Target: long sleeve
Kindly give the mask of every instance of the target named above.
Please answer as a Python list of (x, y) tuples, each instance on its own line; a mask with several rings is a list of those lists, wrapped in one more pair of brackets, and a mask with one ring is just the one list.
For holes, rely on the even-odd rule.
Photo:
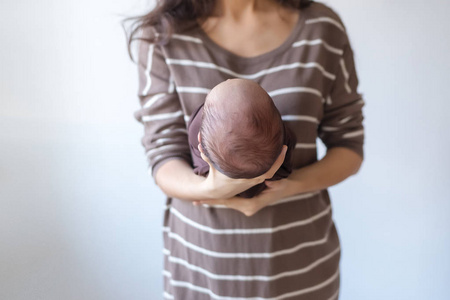
[(187, 136), (186, 125), (184, 119), (184, 114), (171, 75), (160, 46), (143, 41), (139, 41), (138, 60), (138, 66), (139, 88), (138, 95), (140, 102), (140, 109), (135, 112), (135, 118), (144, 125), (144, 135), (142, 138), (142, 145), (144, 146), (149, 166), (149, 173), (154, 177), (159, 167), (169, 160), (174, 159), (183, 159), (190, 163), (190, 154)]
[(336, 69), (336, 78), (324, 105), (324, 114), (321, 122), (318, 128), (318, 135), (328, 149), (335, 147), (345, 147), (351, 149), (364, 158), (363, 143), (364, 145), (364, 132), (362, 107), (365, 103), (358, 91), (358, 82), (352, 49), (348, 38), (345, 34), (346, 40), (341, 57), (338, 59)]

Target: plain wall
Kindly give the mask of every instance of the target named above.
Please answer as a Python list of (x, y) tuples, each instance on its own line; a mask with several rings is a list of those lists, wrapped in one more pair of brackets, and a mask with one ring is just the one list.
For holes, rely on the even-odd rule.
[[(145, 11), (152, 2), (119, 0), (115, 1), (41, 1), (13, 0), (1, 2), (0, 20), (0, 299), (15, 300), (45, 299), (126, 300), (162, 299), (162, 209), (165, 199), (147, 173), (147, 163), (140, 141), (143, 128), (132, 116), (138, 108), (137, 88), (137, 67), (128, 59), (123, 31), (119, 23), (122, 17)], [(450, 196), (449, 121), (450, 102), (448, 97), (450, 62), (450, 2), (446, 0), (412, 1), (385, 1), (331, 0), (326, 2), (338, 12), (346, 25), (353, 46), (360, 85), (366, 104), (364, 108), (366, 135), (365, 160), (359, 174), (330, 189), (335, 220), (342, 244), (341, 300), (375, 299), (445, 300), (450, 298), (448, 287), (450, 275)], [(325, 152), (321, 144), (320, 157)]]

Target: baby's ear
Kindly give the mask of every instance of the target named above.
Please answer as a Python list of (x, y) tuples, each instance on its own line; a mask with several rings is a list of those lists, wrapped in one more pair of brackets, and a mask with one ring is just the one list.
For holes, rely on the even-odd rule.
[(210, 161), (206, 156), (202, 150), (201, 145), (202, 144), (199, 144), (198, 149), (199, 149), (201, 158), (208, 164), (210, 168), (210, 173), (211, 171), (214, 167), (212, 165)]
[(202, 153), (204, 152), (201, 144), (201, 135), (199, 131), (198, 136), (198, 150)]
[(199, 131), (198, 136), (198, 143), (199, 141), (198, 145), (198, 149), (201, 153), (202, 154), (204, 153), (201, 143), (201, 135)]
[(198, 149), (201, 154), (204, 154), (203, 149), (200, 143), (198, 145)]

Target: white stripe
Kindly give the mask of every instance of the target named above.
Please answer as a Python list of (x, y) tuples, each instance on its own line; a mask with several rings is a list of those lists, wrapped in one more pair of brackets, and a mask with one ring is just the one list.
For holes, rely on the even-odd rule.
[(174, 299), (174, 296), (164, 291), (163, 293), (163, 297), (167, 299)]
[(203, 207), (207, 207), (207, 208), (211, 207), (215, 208), (232, 209), (226, 206), (227, 205), (222, 205), (216, 204), (214, 205), (202, 204)]
[(147, 174), (151, 176), (152, 176), (153, 166), (149, 166), (147, 169)]
[(289, 88), (284, 88), (271, 91), (268, 94), (272, 97), (285, 94), (292, 93), (310, 93), (316, 95), (322, 99), (323, 99), (323, 96), (319, 90), (313, 88), (305, 87), (287, 87)]
[(332, 80), (333, 80), (337, 77), (335, 75), (327, 71), (319, 64), (315, 62), (304, 63), (298, 62), (290, 64), (282, 65), (276, 67), (265, 69), (253, 74), (241, 74), (215, 64), (206, 62), (188, 60), (178, 59), (173, 59), (167, 58), (166, 61), (167, 64), (177, 65), (192, 66), (203, 68), (215, 69), (222, 72), (239, 78), (246, 79), (254, 79), (260, 77), (264, 75), (273, 73), (288, 69), (301, 68), (317, 68), (322, 72), (324, 76)]
[(333, 19), (328, 17), (318, 17), (320, 18), (310, 19), (306, 20), (305, 23), (307, 24), (311, 24), (321, 22), (325, 22), (330, 23), (334, 25), (340, 29), (341, 30), (345, 32), (345, 29), (340, 23)]
[(143, 106), (143, 108), (147, 108), (153, 105), (156, 101), (160, 99), (166, 95), (169, 95), (166, 93), (161, 93), (157, 94), (151, 97)]
[(155, 161), (159, 159), (164, 157), (164, 154), (160, 154), (156, 156), (153, 158), (153, 161)]
[(362, 129), (357, 131), (345, 133), (343, 136), (343, 138), (350, 138), (362, 135), (364, 134), (364, 129)]
[(340, 129), (336, 127), (322, 126), (322, 131), (336, 131)]
[(326, 99), (326, 101), (327, 105), (331, 105), (332, 104), (332, 100), (330, 94)]
[[(274, 90), (267, 93), (272, 97), (285, 94), (292, 93), (300, 93), (298, 92), (310, 93), (319, 96), (324, 102), (323, 96), (320, 92), (319, 90), (313, 88), (305, 87), (287, 87), (289, 88), (285, 88)], [(210, 89), (199, 87), (178, 87), (176, 88), (178, 93), (188, 93), (207, 94), (211, 91)]]
[(170, 262), (182, 265), (189, 269), (203, 274), (206, 276), (215, 280), (243, 281), (270, 281), (277, 280), (284, 277), (293, 276), (306, 273), (322, 263), (330, 259), (340, 251), (340, 247), (338, 247), (330, 253), (318, 259), (311, 263), (307, 266), (296, 270), (283, 272), (276, 275), (270, 276), (257, 275), (253, 276), (245, 275), (228, 275), (216, 274), (209, 271), (205, 269), (189, 263), (189, 262), (180, 258), (176, 257), (170, 255), (170, 251), (168, 250), (169, 254), (167, 255)]
[(349, 121), (352, 117), (353, 116), (348, 116), (344, 118), (339, 121), (339, 124), (343, 124)]
[(210, 89), (199, 87), (176, 87), (177, 92), (180, 93), (191, 93), (208, 94), (210, 91)]
[(302, 115), (283, 115), (282, 118), (283, 121), (306, 121), (315, 123), (319, 123), (318, 119), (314, 117), (310, 116)]
[(174, 80), (172, 76), (172, 73), (170, 76), (168, 89), (168, 93), (173, 93), (175, 91), (175, 87)]
[(323, 216), (328, 215), (331, 210), (331, 206), (330, 205), (321, 212), (306, 219), (293, 222), (274, 227), (245, 229), (240, 228), (228, 229), (217, 229), (206, 226), (198, 223), (188, 218), (172, 206), (170, 209), (170, 213), (174, 215), (184, 223), (189, 225), (202, 231), (217, 235), (221, 234), (225, 234), (229, 235), (233, 234), (261, 234), (274, 233), (280, 231), (289, 229), (294, 227), (303, 226), (311, 223), (318, 219), (322, 218)]
[(190, 119), (190, 116), (186, 115), (185, 114), (184, 119), (185, 123), (188, 123)]
[(156, 154), (157, 152), (164, 151), (175, 148), (179, 148), (180, 146), (179, 144), (175, 145), (171, 144), (169, 145), (163, 145), (153, 149), (149, 150), (146, 154), (146, 156), (150, 156)]
[(156, 140), (156, 144), (159, 145), (160, 145), (164, 143), (169, 141), (173, 141), (175, 139), (173, 138), (160, 138)]
[(336, 291), (328, 300), (336, 300), (338, 298), (339, 292), (339, 287)]
[(211, 297), (215, 299), (224, 300), (280, 300), (291, 297), (304, 294), (318, 290), (333, 282), (339, 275), (339, 267), (334, 274), (326, 280), (318, 284), (311, 287), (302, 289), (292, 292), (287, 293), (274, 297), (267, 298), (261, 297), (237, 297), (221, 296), (214, 293), (210, 290), (206, 288), (195, 285), (189, 282), (183, 281), (173, 280), (169, 272), (169, 281), (172, 286), (179, 287), (183, 287), (202, 293), (207, 294)]
[(178, 117), (183, 115), (183, 112), (181, 111), (176, 111), (178, 112), (166, 113), (153, 115), (147, 116), (143, 116), (142, 118), (143, 122), (147, 122), (151, 121), (167, 119), (172, 118)]
[(345, 80), (345, 86), (347, 93), (351, 93), (352, 91), (348, 83), (349, 75), (346, 68), (345, 63), (343, 59), (340, 59), (340, 63), (341, 67)]
[(256, 258), (271, 258), (282, 255), (290, 254), (300, 250), (304, 248), (311, 247), (323, 244), (327, 242), (329, 235), (331, 227), (333, 223), (331, 222), (329, 227), (324, 237), (318, 240), (305, 242), (299, 244), (294, 247), (286, 249), (273, 252), (249, 253), (242, 253), (222, 252), (214, 251), (203, 248), (191, 243), (184, 239), (179, 235), (171, 231), (170, 227), (162, 227), (163, 232), (167, 232), (169, 238), (176, 240), (182, 244), (186, 247), (191, 249), (202, 254), (214, 257), (229, 258), (243, 258), (247, 259)]
[(142, 93), (143, 95), (147, 95), (148, 92), (151, 86), (151, 80), (150, 73), (152, 65), (152, 61), (154, 48), (154, 44), (150, 44), (148, 52), (147, 64), (146, 71), (146, 85)]
[(171, 133), (179, 132), (187, 134), (187, 130), (183, 128), (179, 128), (171, 129), (173, 128), (169, 128), (167, 129), (166, 129), (160, 132), (160, 134), (164, 134)]
[(171, 37), (172, 38), (196, 43), (201, 44), (203, 43), (201, 39), (186, 35), (174, 34), (172, 34)]
[(311, 149), (316, 148), (316, 144), (310, 143), (297, 143), (295, 146), (296, 149), (300, 148), (305, 149)]
[(292, 46), (293, 47), (298, 47), (306, 45), (312, 46), (313, 45), (323, 45), (325, 49), (331, 52), (336, 54), (341, 55), (343, 54), (343, 50), (330, 46), (330, 45), (321, 39), (316, 39), (314, 40), (303, 40), (295, 42)]
[[(314, 196), (318, 195), (320, 192), (321, 191), (315, 191), (317, 192), (305, 193), (304, 193), (288, 197), (284, 198), (281, 199), (274, 203), (268, 205), (268, 206), (272, 206), (284, 203), (300, 200), (311, 198)], [(230, 209), (230, 208), (224, 205), (214, 205), (202, 204), (202, 206), (206, 207), (221, 208)], [(168, 209), (170, 207), (168, 206), (164, 209)]]

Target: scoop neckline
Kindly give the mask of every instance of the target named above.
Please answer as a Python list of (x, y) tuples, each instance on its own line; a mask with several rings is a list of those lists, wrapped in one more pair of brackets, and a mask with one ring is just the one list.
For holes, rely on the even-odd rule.
[(292, 46), (298, 35), (298, 34), (303, 28), (305, 24), (305, 9), (301, 9), (299, 15), (298, 19), (294, 27), (288, 36), (283, 43), (276, 48), (264, 53), (260, 54), (256, 56), (246, 57), (238, 55), (226, 49), (212, 40), (199, 24), (197, 24), (198, 30), (204, 44), (218, 52), (222, 53), (232, 60), (241, 64), (252, 63), (256, 63), (264, 61), (269, 58), (280, 54)]

